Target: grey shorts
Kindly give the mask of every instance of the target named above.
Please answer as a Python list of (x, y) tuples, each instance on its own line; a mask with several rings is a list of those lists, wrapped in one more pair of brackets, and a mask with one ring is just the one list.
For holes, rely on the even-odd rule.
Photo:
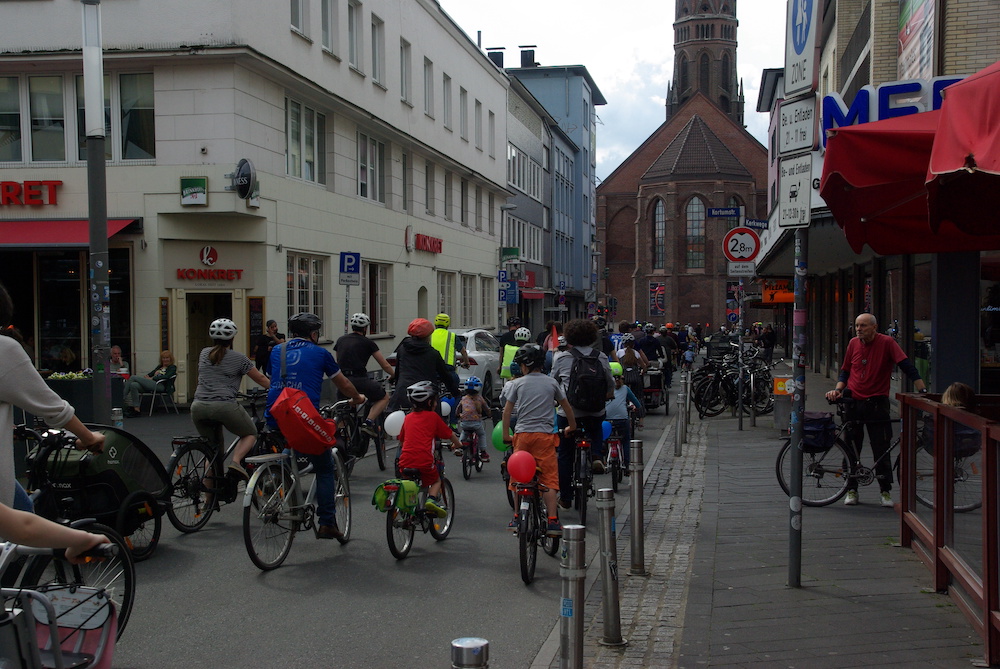
[(257, 430), (251, 418), (244, 408), (235, 401), (229, 401), (209, 402), (196, 400), (191, 403), (192, 420), (199, 434), (218, 446), (223, 446), (221, 430), (222, 426), (239, 437), (256, 436)]

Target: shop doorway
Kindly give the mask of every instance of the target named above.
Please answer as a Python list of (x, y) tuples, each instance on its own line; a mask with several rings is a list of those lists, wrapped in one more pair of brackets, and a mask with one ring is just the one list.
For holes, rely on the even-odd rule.
[(209, 325), (217, 318), (233, 318), (232, 293), (195, 293), (188, 291), (186, 295), (187, 327), (187, 336), (188, 344), (186, 360), (187, 380), (187, 398), (192, 399), (198, 383), (198, 357), (202, 349), (213, 344), (209, 334)]

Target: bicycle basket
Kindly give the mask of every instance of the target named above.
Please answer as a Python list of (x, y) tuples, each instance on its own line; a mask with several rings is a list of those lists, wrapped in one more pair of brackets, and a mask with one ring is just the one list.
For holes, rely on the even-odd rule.
[(401, 511), (412, 514), (416, 509), (419, 495), (419, 485), (415, 481), (399, 479), (389, 479), (378, 486), (373, 494), (372, 503), (380, 512), (386, 512), (389, 507), (389, 497), (391, 493), (397, 492), (395, 499), (395, 507)]
[(833, 418), (833, 414), (828, 412), (821, 412), (805, 411), (804, 416), (802, 443), (802, 451), (808, 453), (818, 453), (826, 451), (833, 447), (836, 439), (837, 428)]

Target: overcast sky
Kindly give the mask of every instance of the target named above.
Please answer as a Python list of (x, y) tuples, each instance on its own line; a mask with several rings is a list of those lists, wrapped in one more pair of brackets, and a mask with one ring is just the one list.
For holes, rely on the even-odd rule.
[[(480, 0), (439, 0), (441, 6), (474, 41), (481, 30), (483, 47), (505, 47), (505, 66), (519, 66), (521, 45), (535, 45), (535, 60), (543, 66), (585, 65), (608, 104), (598, 107), (597, 176), (603, 179), (626, 158), (664, 121), (666, 91), (673, 74), (673, 27), (675, 4), (672, 0), (621, 0), (614, 2), (591, 0), (507, 0), (497, 3)], [(766, 146), (767, 115), (755, 112), (762, 70), (783, 66), (786, 0), (744, 0), (737, 4), (738, 38), (737, 69), (744, 86), (746, 126), (751, 133)]]

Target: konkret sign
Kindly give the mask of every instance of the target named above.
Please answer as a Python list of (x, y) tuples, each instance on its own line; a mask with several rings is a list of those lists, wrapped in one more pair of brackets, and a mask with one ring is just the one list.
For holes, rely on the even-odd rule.
[(61, 186), (63, 182), (58, 180), (20, 181), (0, 181), (0, 206), (40, 206), (57, 204), (57, 187)]

